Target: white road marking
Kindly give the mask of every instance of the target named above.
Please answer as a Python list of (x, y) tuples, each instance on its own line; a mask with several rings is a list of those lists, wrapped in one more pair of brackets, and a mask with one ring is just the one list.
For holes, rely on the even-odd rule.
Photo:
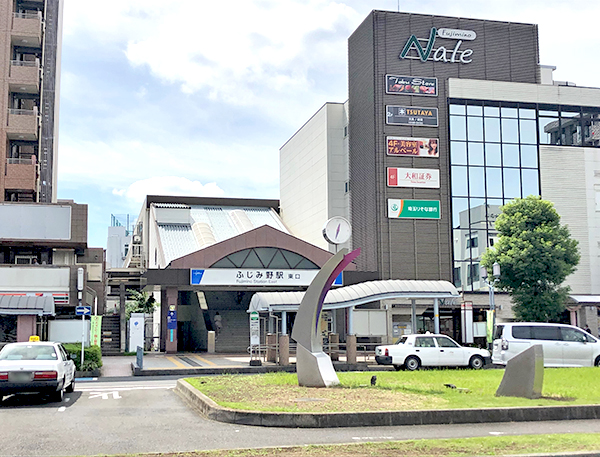
[(58, 410), (58, 412), (64, 412), (66, 409), (66, 407), (62, 406), (64, 407), (60, 407)]
[(109, 394), (111, 394), (112, 392), (113, 399), (121, 399), (122, 397), (120, 396), (118, 391), (114, 391), (110, 392), (92, 392), (89, 397), (90, 399), (94, 398), (98, 398), (100, 397), (104, 400), (108, 400), (109, 398)]
[(69, 402), (71, 399), (68, 397), (67, 396), (64, 400), (65, 402)]
[(504, 432), (489, 432), (490, 435), (495, 435), (500, 436), (498, 435), (503, 435), (506, 433)]
[(365, 440), (369, 441), (378, 440), (393, 440), (394, 438), (395, 437), (387, 436), (382, 436), (378, 437), (352, 437), (353, 440)]
[(122, 386), (102, 387), (98, 388), (92, 386), (88, 388), (77, 388), (77, 391), (86, 392), (98, 392), (107, 391), (109, 392), (117, 390), (120, 391), (145, 390), (168, 389), (172, 389), (176, 386)]

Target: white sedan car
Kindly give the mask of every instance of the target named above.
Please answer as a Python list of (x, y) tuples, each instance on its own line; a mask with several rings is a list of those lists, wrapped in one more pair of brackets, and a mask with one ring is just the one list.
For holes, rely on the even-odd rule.
[(20, 393), (38, 393), (49, 394), (52, 401), (62, 402), (65, 392), (73, 392), (75, 385), (75, 364), (69, 357), (61, 344), (49, 342), (26, 342), (24, 343), (11, 343), (4, 346), (0, 352), (0, 402), (3, 396)]
[(397, 371), (402, 368), (412, 371), (417, 370), (420, 366), (426, 367), (449, 366), (455, 367), (462, 366), (468, 366), (474, 369), (480, 369), (491, 359), (489, 350), (470, 347), (462, 347), (446, 335), (438, 334), (413, 334), (403, 336), (393, 345), (376, 346), (375, 356), (377, 363), (383, 365), (393, 365)]

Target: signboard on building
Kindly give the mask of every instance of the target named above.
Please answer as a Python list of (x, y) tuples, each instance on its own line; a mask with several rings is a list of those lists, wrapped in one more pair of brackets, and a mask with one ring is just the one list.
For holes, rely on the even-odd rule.
[[(191, 269), (191, 285), (222, 286), (308, 286), (312, 281), (319, 271), (318, 269), (309, 270), (259, 269), (252, 269), (218, 268), (216, 269)], [(342, 273), (336, 279), (333, 285), (342, 285)]]
[(386, 75), (386, 93), (391, 94), (421, 95), (432, 96), (438, 96), (437, 83), (437, 78), (429, 78), (406, 76)]
[(391, 136), (386, 138), (387, 148), (387, 155), (394, 156), (411, 156), (434, 157), (439, 157), (439, 148), (438, 150), (439, 140), (436, 138), (421, 138), (393, 137)]
[[(461, 46), (464, 40), (471, 41), (476, 38), (476, 31), (468, 30), (440, 28), (439, 30), (432, 26), (428, 39), (420, 38), (413, 34), (409, 38), (402, 49), (399, 55), (399, 59), (417, 59), (423, 62), (430, 60), (437, 62), (467, 64), (472, 62), (473, 49), (462, 49)], [(456, 40), (453, 42), (444, 41), (443, 45), (435, 47), (436, 37), (446, 40)], [(424, 47), (420, 42), (425, 42)]]
[(441, 215), (440, 208), (440, 201), (436, 200), (417, 200), (395, 199), (388, 199), (388, 218), (430, 219), (440, 219)]
[(438, 109), (436, 108), (417, 107), (409, 106), (386, 105), (386, 123), (390, 125), (402, 125), (425, 126), (429, 126), (438, 127)]
[(399, 168), (389, 167), (387, 170), (387, 185), (390, 187), (402, 187), (425, 188), (440, 188), (440, 183), (439, 170), (433, 169), (400, 168)]

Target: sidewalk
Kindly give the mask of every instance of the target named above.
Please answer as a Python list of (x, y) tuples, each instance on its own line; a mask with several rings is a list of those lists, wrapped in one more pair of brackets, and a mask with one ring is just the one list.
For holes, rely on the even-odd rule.
[[(248, 373), (261, 373), (277, 371), (295, 372), (295, 358), (290, 358), (290, 365), (284, 366), (262, 360), (260, 366), (251, 366), (249, 354), (185, 353), (170, 354), (160, 353), (148, 353), (144, 355), (142, 368), (137, 367), (136, 356), (104, 356), (101, 377), (179, 375), (184, 376), (201, 374)], [(368, 371), (377, 370), (381, 371), (391, 368), (365, 362), (349, 365), (344, 360), (333, 363), (337, 371)]]

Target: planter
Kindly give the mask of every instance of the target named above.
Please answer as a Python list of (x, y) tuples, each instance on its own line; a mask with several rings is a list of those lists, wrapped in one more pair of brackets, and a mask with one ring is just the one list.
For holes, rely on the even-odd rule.
[(99, 377), (101, 373), (100, 368), (92, 370), (84, 371), (76, 371), (75, 376), (75, 378), (97, 377)]

